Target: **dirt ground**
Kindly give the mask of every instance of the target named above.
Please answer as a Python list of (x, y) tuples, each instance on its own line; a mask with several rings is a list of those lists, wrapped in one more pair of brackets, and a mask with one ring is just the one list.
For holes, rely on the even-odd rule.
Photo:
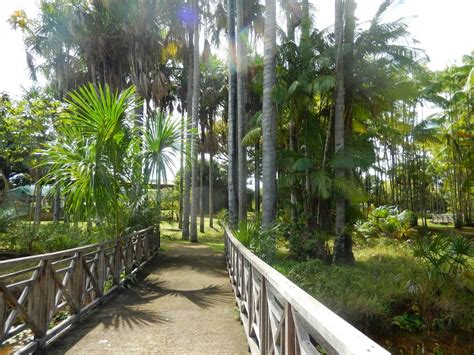
[(224, 263), (223, 254), (212, 250), (206, 245), (182, 243), (167, 243), (162, 246), (166, 249), (146, 266), (135, 284), (121, 291), (55, 343), (47, 350), (47, 354), (97, 354), (101, 353), (126, 354), (160, 353), (171, 354), (248, 354), (248, 346), (241, 323), (234, 318), (236, 313), (234, 298)]

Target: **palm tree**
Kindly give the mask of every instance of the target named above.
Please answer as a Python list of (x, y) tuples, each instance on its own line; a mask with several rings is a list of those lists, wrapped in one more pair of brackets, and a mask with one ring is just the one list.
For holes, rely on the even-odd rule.
[(237, 24), (237, 87), (237, 140), (238, 162), (238, 202), (239, 200), (238, 213), (239, 221), (245, 222), (247, 219), (247, 152), (246, 146), (241, 143), (247, 131), (247, 71), (248, 63), (247, 55), (248, 29), (246, 26), (244, 15), (244, 0), (237, 0), (236, 4)]
[[(343, 55), (343, 49), (344, 5), (343, 0), (335, 0), (335, 42), (337, 50), (336, 59), (336, 85), (335, 104), (334, 131), (335, 153), (344, 151), (344, 137), (345, 133), (344, 120), (344, 78)], [(336, 196), (336, 212), (335, 227), (336, 237), (334, 249), (334, 256), (335, 262), (341, 262), (344, 260), (345, 238), (344, 234), (345, 220), (345, 196)], [(340, 167), (335, 169), (335, 177), (342, 179), (345, 177), (345, 173), (344, 168)]]
[(265, 0), (265, 21), (264, 44), (264, 71), (262, 121), (263, 149), (262, 164), (263, 202), (262, 227), (268, 227), (275, 221), (276, 217), (276, 124), (275, 109), (271, 94), (276, 82), (276, 0)]
[(66, 197), (66, 204), (69, 208), (69, 212), (76, 216), (76, 220), (85, 216), (96, 216), (103, 222), (103, 226), (110, 232), (115, 232), (117, 236), (122, 232), (130, 212), (127, 207), (122, 209), (125, 197), (123, 190), (131, 181), (127, 176), (130, 170), (130, 148), (134, 145), (128, 130), (127, 116), (131, 115), (135, 105), (134, 101), (135, 89), (131, 87), (120, 93), (113, 93), (108, 86), (96, 88), (90, 83), (69, 94), (68, 105), (68, 115), (60, 124), (58, 130), (58, 139), (42, 152), (44, 159), (41, 165), (50, 168), (43, 180), (54, 182), (62, 188)]
[(185, 149), (181, 142), (181, 132), (185, 130), (179, 122), (173, 122), (170, 116), (166, 116), (163, 112), (155, 112), (148, 124), (143, 126), (142, 133), (143, 141), (142, 146), (144, 157), (144, 174), (146, 177), (154, 175), (156, 184), (156, 200), (158, 219), (157, 229), (159, 233), (159, 227), (161, 211), (161, 182), (166, 180), (166, 171), (174, 168), (173, 161), (177, 159), (179, 155), (184, 153)]
[(193, 145), (192, 150), (192, 190), (191, 215), (190, 238), (191, 242), (198, 242), (197, 225), (197, 213), (199, 200), (198, 187), (198, 170), (197, 133), (199, 118), (199, 98), (200, 94), (199, 77), (200, 68), (199, 51), (199, 7), (198, 0), (195, 0), (194, 5), (195, 16), (194, 23), (194, 38), (193, 71), (193, 84), (192, 107), (192, 125), (193, 131), (192, 133), (193, 137), (191, 141)]
[[(186, 109), (186, 125), (188, 128), (186, 137), (187, 147), (187, 153), (191, 156), (191, 148), (193, 140), (192, 119), (193, 79), (194, 46), (193, 43), (194, 31), (192, 26), (190, 25), (188, 36), (188, 44), (187, 49), (188, 57), (187, 80)], [(191, 184), (192, 164), (191, 160), (186, 160), (184, 174), (185, 176), (184, 187), (182, 225), (182, 239), (189, 240), (190, 234), (190, 223), (191, 201)]]
[(231, 228), (236, 228), (238, 223), (238, 195), (237, 154), (237, 124), (236, 113), (237, 91), (236, 59), (235, 36), (235, 0), (228, 0), (227, 23), (228, 21), (228, 110), (228, 116), (227, 120), (228, 128), (228, 200), (229, 224)]

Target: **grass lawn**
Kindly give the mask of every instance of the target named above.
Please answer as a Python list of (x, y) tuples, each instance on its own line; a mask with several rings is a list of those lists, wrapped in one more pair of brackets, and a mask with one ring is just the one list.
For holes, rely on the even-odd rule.
[[(198, 242), (204, 244), (208, 246), (214, 250), (222, 252), (224, 251), (224, 233), (222, 228), (218, 222), (218, 220), (214, 217), (214, 227), (212, 228), (209, 227), (209, 218), (205, 216), (205, 233), (199, 233), (199, 220), (198, 223)], [(165, 220), (161, 222), (161, 237), (164, 242), (168, 240), (176, 242), (189, 242), (182, 239), (182, 234), (180, 229), (178, 229), (178, 223), (173, 220)]]
[[(464, 227), (460, 229), (455, 229), (453, 224), (438, 224), (432, 223), (431, 219), (427, 219), (427, 225), (428, 229), (432, 232), (454, 232), (469, 236), (474, 238), (474, 227)], [(422, 220), (423, 219), (418, 219), (418, 225), (420, 229), (421, 229), (423, 225)]]

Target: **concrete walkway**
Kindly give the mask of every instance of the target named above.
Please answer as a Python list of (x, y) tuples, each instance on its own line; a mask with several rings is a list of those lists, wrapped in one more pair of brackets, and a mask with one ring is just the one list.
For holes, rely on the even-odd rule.
[(235, 302), (224, 263), (223, 254), (199, 244), (171, 243), (163, 245), (166, 250), (152, 260), (140, 275), (137, 283), (121, 291), (55, 343), (46, 353), (51, 354), (100, 354), (104, 353), (125, 354), (160, 353), (173, 354), (248, 354), (247, 340), (240, 322), (235, 319)]

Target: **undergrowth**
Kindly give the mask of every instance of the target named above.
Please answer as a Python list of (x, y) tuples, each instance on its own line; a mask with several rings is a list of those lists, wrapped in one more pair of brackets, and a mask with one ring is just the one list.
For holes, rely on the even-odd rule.
[(466, 284), (460, 285), (455, 282), (444, 283), (442, 287), (434, 288), (427, 275), (425, 265), (413, 256), (412, 248), (406, 243), (382, 239), (369, 246), (357, 247), (354, 251), (356, 262), (353, 266), (329, 265), (318, 260), (302, 261), (295, 261), (289, 255), (281, 257), (273, 266), (287, 276), (325, 305), (361, 330), (372, 336), (387, 334), (396, 328), (411, 332), (416, 332), (424, 330), (446, 330), (461, 329), (469, 332), (473, 331), (474, 313), (471, 307), (474, 303), (473, 286)]

